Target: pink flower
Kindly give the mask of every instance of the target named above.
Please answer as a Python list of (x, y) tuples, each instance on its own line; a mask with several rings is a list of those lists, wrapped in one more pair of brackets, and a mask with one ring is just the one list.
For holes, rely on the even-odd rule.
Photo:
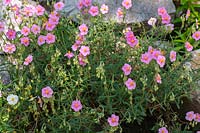
[(12, 40), (16, 38), (16, 31), (14, 30), (9, 29), (6, 34), (7, 38), (10, 40)]
[(122, 9), (120, 8), (118, 8), (116, 13), (118, 18), (123, 18), (124, 17), (124, 13)]
[(185, 47), (188, 52), (192, 51), (193, 50), (193, 46), (188, 42), (185, 42)]
[(196, 40), (196, 41), (200, 40), (200, 31), (195, 31), (197, 32), (193, 33), (192, 38)]
[(109, 9), (107, 5), (103, 4), (100, 9), (101, 13), (104, 14), (108, 13)]
[(148, 50), (149, 55), (153, 56), (153, 54), (155, 50), (151, 45), (150, 47), (149, 45)]
[(127, 33), (126, 31), (126, 39), (127, 43), (131, 46), (129, 47), (132, 47), (136, 46), (139, 42), (138, 40), (134, 35), (132, 31), (128, 31)]
[(170, 54), (170, 61), (173, 62), (176, 60), (176, 52), (175, 51), (171, 51)]
[(125, 63), (122, 68), (123, 71), (126, 76), (130, 74), (132, 69), (131, 65), (130, 65), (126, 63)]
[(193, 111), (190, 111), (186, 113), (185, 119), (189, 121), (192, 121), (195, 117), (195, 115)]
[(42, 96), (47, 98), (51, 98), (53, 93), (53, 91), (49, 86), (45, 86), (47, 87), (42, 88)]
[(190, 9), (188, 9), (186, 13), (186, 20), (189, 18), (190, 14)]
[(162, 54), (161, 53), (160, 50), (154, 50), (152, 56), (153, 59), (157, 60), (158, 56)]
[(28, 65), (32, 62), (33, 58), (33, 56), (32, 55), (28, 55), (23, 64), (27, 66)]
[(200, 122), (200, 114), (199, 113), (195, 113), (194, 121), (199, 122)]
[(54, 17), (58, 17), (59, 15), (57, 11), (54, 11), (49, 14), (49, 18)]
[(107, 120), (110, 126), (114, 127), (119, 125), (119, 116), (117, 116), (114, 114), (112, 114), (110, 118), (109, 116)]
[(92, 5), (92, 0), (83, 0), (83, 3), (85, 7), (88, 7)]
[(53, 17), (50, 17), (48, 22), (52, 24), (57, 25), (59, 22), (59, 17), (55, 16), (51, 16)]
[(171, 16), (166, 13), (167, 14), (164, 14), (160, 17), (162, 17), (162, 24), (169, 24), (171, 19)]
[(158, 132), (161, 133), (168, 133), (168, 129), (167, 131), (166, 127), (161, 127), (163, 128), (159, 128)]
[(40, 33), (40, 27), (38, 25), (34, 24), (33, 24), (31, 28), (31, 30), (35, 35), (39, 33)]
[(56, 11), (59, 11), (63, 9), (64, 5), (64, 3), (62, 2), (58, 2), (54, 4), (54, 7)]
[(0, 21), (0, 33), (4, 31), (4, 23)]
[(76, 43), (78, 44), (82, 44), (85, 39), (84, 35), (79, 34), (77, 37)]
[(85, 66), (86, 64), (86, 60), (85, 62), (86, 58), (87, 57), (83, 56), (80, 52), (78, 56), (79, 63), (81, 66)]
[(130, 90), (132, 90), (136, 88), (136, 82), (130, 78), (128, 78), (128, 79), (125, 83), (126, 87)]
[(4, 52), (11, 54), (15, 52), (16, 50), (16, 46), (13, 44), (8, 44), (4, 45), (2, 49), (3, 49)]
[(161, 77), (160, 74), (156, 74), (155, 77), (156, 82), (160, 84), (162, 83)]
[(98, 6), (91, 6), (89, 10), (90, 15), (95, 16), (96, 16), (100, 13), (99, 12)]
[(22, 45), (23, 44), (24, 46), (28, 46), (30, 42), (29, 43), (29, 38), (28, 37), (24, 37), (20, 39)]
[(48, 21), (46, 24), (45, 30), (46, 29), (47, 31), (51, 31), (57, 26), (53, 23)]
[(34, 15), (35, 11), (35, 7), (31, 5), (26, 5), (23, 10), (22, 12), (25, 16), (29, 16), (30, 17)]
[(166, 58), (164, 57), (166, 56), (159, 55), (157, 59), (158, 60), (156, 60), (160, 67), (164, 67)]
[(70, 51), (68, 51), (64, 56), (68, 57), (68, 59), (72, 59), (70, 58), (74, 57), (74, 54)]
[(28, 36), (28, 35), (30, 32), (30, 28), (29, 28), (26, 26), (24, 26), (21, 31), (21, 34), (25, 35), (23, 36)]
[(80, 111), (82, 109), (82, 105), (80, 101), (81, 100), (74, 100), (73, 102), (72, 100), (71, 108), (76, 112)]
[(88, 32), (88, 28), (86, 24), (83, 24), (79, 26), (80, 34), (82, 35), (86, 35)]
[(81, 45), (76, 43), (72, 45), (72, 49), (73, 51), (77, 51), (77, 50), (80, 46)]
[(43, 6), (39, 5), (35, 7), (35, 11), (37, 16), (42, 16), (44, 14), (45, 10), (45, 8)]
[(163, 16), (165, 14), (167, 14), (167, 9), (166, 11), (165, 7), (161, 7), (159, 8), (158, 9), (158, 15)]
[(130, 0), (123, 0), (122, 2), (122, 6), (126, 8), (127, 9), (131, 8), (132, 6), (132, 1)]
[(79, 0), (77, 6), (80, 11), (82, 9), (84, 5), (83, 0)]
[(3, 0), (3, 4), (7, 6), (8, 5), (10, 4), (12, 0)]
[(46, 40), (47, 44), (49, 44), (54, 43), (56, 38), (55, 35), (54, 35), (50, 33), (49, 32), (46, 36)]
[(80, 50), (78, 51), (84, 56), (86, 56), (90, 54), (90, 48), (87, 46), (81, 46)]
[(45, 43), (46, 37), (46, 36), (41, 35), (38, 37), (38, 41), (37, 42), (39, 46), (43, 45)]
[(149, 53), (146, 53), (142, 54), (141, 58), (141, 62), (146, 63), (144, 64), (149, 64), (152, 59), (151, 55)]
[(11, 10), (15, 13), (15, 15), (19, 14), (19, 6), (15, 4), (16, 5), (11, 6)]

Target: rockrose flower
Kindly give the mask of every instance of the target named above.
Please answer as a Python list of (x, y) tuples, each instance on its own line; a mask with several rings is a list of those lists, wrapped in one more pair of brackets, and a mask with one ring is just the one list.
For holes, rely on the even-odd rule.
[(186, 113), (185, 119), (189, 121), (192, 121), (195, 117), (194, 111), (190, 111)]
[(83, 0), (83, 3), (85, 7), (88, 7), (92, 5), (92, 0)]
[(26, 26), (24, 26), (21, 30), (21, 34), (25, 35), (23, 36), (28, 36), (28, 35), (30, 32), (30, 28), (29, 28)]
[(11, 29), (9, 29), (6, 33), (6, 37), (10, 40), (12, 40), (16, 38), (16, 31)]
[(188, 52), (192, 51), (193, 50), (193, 46), (188, 42), (185, 42), (185, 47)]
[(98, 6), (91, 6), (89, 10), (90, 15), (92, 16), (96, 16), (100, 13), (99, 12)]
[(148, 24), (154, 27), (156, 23), (157, 19), (156, 18), (152, 18), (152, 17), (148, 20)]
[(119, 116), (118, 116), (114, 114), (112, 114), (111, 117), (110, 116), (107, 120), (110, 126), (114, 127), (119, 125)]
[(161, 16), (162, 18), (162, 24), (169, 24), (171, 20), (171, 16), (166, 13), (167, 14), (165, 14)]
[(38, 4), (35, 8), (35, 12), (37, 16), (42, 16), (44, 14), (45, 10), (45, 8), (43, 6), (39, 5)]
[(81, 100), (74, 100), (73, 102), (72, 100), (71, 108), (76, 112), (80, 111), (82, 109), (82, 105), (80, 101)]
[(90, 54), (90, 48), (87, 46), (81, 46), (80, 50), (78, 51), (84, 56), (86, 56)]
[(159, 8), (158, 9), (158, 15), (163, 16), (165, 14), (167, 14), (167, 9), (166, 11), (165, 7), (161, 7)]
[(156, 74), (155, 77), (156, 82), (160, 84), (162, 83), (161, 77), (160, 74)]
[(53, 94), (53, 90), (48, 86), (47, 86), (43, 88), (42, 89), (42, 96), (46, 98), (51, 98)]
[(136, 88), (136, 82), (130, 78), (128, 78), (128, 79), (125, 83), (125, 84), (128, 89), (128, 90), (132, 90)]
[(7, 44), (3, 46), (3, 51), (6, 53), (12, 54), (13, 53), (16, 51), (16, 46), (13, 44)]
[(64, 3), (62, 2), (58, 2), (54, 4), (54, 7), (56, 11), (59, 11), (63, 9), (64, 5)]
[(17, 104), (19, 100), (19, 97), (18, 96), (13, 94), (9, 94), (7, 97), (8, 104), (13, 105)]
[(28, 17), (32, 17), (34, 15), (35, 11), (35, 7), (32, 5), (27, 5), (23, 8), (22, 13), (23, 14)]
[(104, 14), (108, 13), (109, 9), (107, 5), (103, 4), (100, 9), (101, 13)]
[(68, 57), (68, 59), (72, 59), (70, 58), (74, 57), (74, 54), (70, 51), (68, 51), (64, 56)]
[(40, 33), (40, 27), (38, 25), (34, 24), (33, 24), (31, 28), (31, 30), (35, 35), (39, 33)]
[(149, 64), (151, 62), (152, 58), (152, 57), (149, 53), (145, 52), (147, 53), (142, 54), (140, 59), (142, 60), (140, 61), (146, 64)]
[(130, 74), (132, 69), (131, 65), (130, 65), (126, 63), (125, 63), (122, 68), (122, 69), (124, 73), (124, 75), (129, 75)]
[(54, 35), (50, 33), (49, 32), (46, 36), (46, 42), (47, 44), (51, 44), (54, 43), (56, 38), (55, 35)]
[(122, 2), (122, 6), (126, 8), (127, 9), (131, 8), (132, 6), (132, 0), (123, 0)]
[(29, 43), (29, 38), (27, 37), (22, 37), (20, 40), (22, 45), (23, 44), (24, 46), (28, 46), (30, 42)]
[(158, 133), (168, 133), (168, 129), (167, 131), (166, 127), (161, 127), (163, 128), (159, 128)]
[(190, 9), (188, 9), (186, 13), (186, 19), (187, 21), (189, 17), (191, 13), (190, 14)]
[(77, 6), (77, 7), (80, 11), (83, 7), (85, 5), (83, 4), (83, 0), (79, 0)]
[(118, 8), (116, 13), (118, 18), (123, 18), (124, 17), (124, 13), (122, 9), (120, 8)]
[(170, 54), (170, 61), (172, 62), (176, 61), (176, 52), (175, 51), (171, 51)]
[(50, 21), (46, 22), (45, 30), (46, 29), (48, 31), (53, 31), (53, 29), (57, 26), (53, 23), (51, 22), (53, 21)]
[(158, 60), (156, 60), (160, 67), (164, 67), (166, 58), (164, 57), (166, 56), (159, 55), (157, 59)]
[(196, 41), (200, 40), (200, 31), (195, 31), (197, 32), (193, 33), (192, 38), (196, 40)]
[(46, 40), (46, 36), (42, 35), (41, 34), (38, 38), (38, 41), (37, 42), (39, 46), (43, 45), (44, 44)]
[(27, 66), (28, 65), (32, 62), (33, 58), (33, 56), (32, 55), (28, 55), (25, 60), (23, 64)]
[(200, 122), (200, 114), (199, 113), (195, 113), (194, 121), (199, 122)]
[(87, 35), (88, 31), (88, 28), (86, 24), (81, 24), (79, 27), (80, 34), (83, 35)]

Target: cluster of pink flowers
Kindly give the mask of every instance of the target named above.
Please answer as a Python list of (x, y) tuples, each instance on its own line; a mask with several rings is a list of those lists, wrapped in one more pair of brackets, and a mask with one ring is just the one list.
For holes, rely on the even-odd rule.
[(162, 55), (160, 50), (154, 49), (153, 47), (149, 46), (148, 51), (149, 52), (145, 52), (145, 53), (141, 55), (141, 61), (146, 64), (149, 64), (150, 63), (152, 59), (156, 60), (156, 61), (159, 65), (160, 67), (164, 67), (166, 59), (165, 56)]
[(125, 35), (126, 41), (129, 45), (129, 46), (133, 48), (134, 47), (140, 42), (138, 40), (132, 31), (130, 30), (126, 32)]
[[(80, 33), (79, 33), (75, 42), (72, 46), (72, 50), (75, 51), (77, 51), (79, 48), (79, 53), (78, 57), (79, 63), (81, 66), (85, 66), (86, 64), (86, 60), (88, 55), (90, 55), (90, 50), (89, 46), (82, 45), (85, 39), (85, 35), (89, 34), (88, 33), (88, 26), (85, 24), (81, 24), (79, 27), (79, 29)], [(71, 52), (69, 52), (64, 55), (69, 58), (69, 59), (73, 57), (75, 55)]]
[(132, 6), (132, 0), (123, 0), (122, 3), (123, 8), (119, 7), (116, 12), (117, 17), (119, 18), (123, 18), (125, 13), (124, 12), (124, 7), (126, 9), (130, 9)]
[(193, 120), (197, 122), (200, 122), (200, 114), (198, 113), (194, 113), (194, 111), (190, 111), (186, 113), (185, 119), (189, 121), (193, 121)]
[(171, 19), (171, 16), (168, 14), (166, 9), (164, 8), (166, 7), (162, 7), (158, 8), (158, 15), (160, 15), (162, 20), (162, 24), (165, 24), (165, 27), (167, 31), (171, 31), (174, 30), (174, 24), (172, 24), (170, 23)]
[(161, 127), (163, 128), (159, 128), (158, 133), (168, 133), (168, 131), (166, 127)]
[[(129, 77), (127, 81), (125, 81), (125, 84), (128, 89), (128, 90), (132, 90), (136, 88), (136, 82), (130, 78)], [(129, 76), (127, 75), (131, 75), (130, 74), (132, 70), (132, 69), (131, 65), (130, 65), (126, 63), (122, 66), (122, 70), (124, 73), (124, 75)]]

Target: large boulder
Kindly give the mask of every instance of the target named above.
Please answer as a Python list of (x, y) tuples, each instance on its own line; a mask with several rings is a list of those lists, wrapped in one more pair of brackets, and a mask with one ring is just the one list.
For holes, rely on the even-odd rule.
[[(125, 22), (128, 23), (132, 23), (145, 21), (152, 17), (156, 17), (157, 15), (157, 9), (160, 7), (164, 7), (167, 9), (168, 13), (173, 13), (177, 10), (175, 10), (175, 6), (172, 1), (173, 0), (132, 0), (132, 6), (131, 8), (127, 10), (127, 14), (125, 18)], [(117, 21), (121, 21), (123, 20), (119, 20), (116, 15), (116, 12), (119, 7), (122, 7), (122, 0), (93, 0), (93, 3), (105, 4), (109, 6), (109, 12), (106, 16), (106, 19), (111, 19)], [(65, 4), (65, 6), (63, 10), (65, 12), (66, 16), (71, 16), (75, 17), (78, 12), (79, 14), (79, 11), (77, 7), (77, 4), (78, 0), (64, 0)]]

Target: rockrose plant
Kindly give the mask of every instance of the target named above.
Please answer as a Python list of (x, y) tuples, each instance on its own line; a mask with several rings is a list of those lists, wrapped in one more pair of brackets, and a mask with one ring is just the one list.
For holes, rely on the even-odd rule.
[[(1, 49), (6, 59), (6, 64), (12, 81), (8, 84), (1, 83), (0, 92), (0, 132), (105, 132), (123, 131), (125, 125), (136, 123), (141, 124), (147, 116), (155, 119), (153, 128), (154, 132), (167, 133), (179, 129), (176, 124), (181, 124), (181, 117), (173, 110), (174, 106), (179, 108), (182, 102), (182, 97), (187, 97), (195, 88), (194, 84), (196, 80), (193, 72), (183, 66), (184, 62), (189, 59), (193, 46), (185, 39), (185, 47), (188, 51), (182, 52), (173, 47), (173, 37), (166, 44), (167, 36), (171, 34), (164, 28), (167, 24), (172, 24), (172, 19), (164, 7), (158, 8), (158, 17), (150, 20), (148, 24), (152, 28), (148, 31), (136, 32), (136, 28), (134, 24), (128, 26), (124, 23), (118, 23), (110, 20), (104, 22), (104, 18), (109, 12), (109, 7), (107, 4), (99, 5), (91, 0), (79, 0), (76, 7), (81, 11), (75, 22), (70, 18), (63, 16), (62, 10), (66, 5), (62, 2), (53, 3), (50, 11), (48, 11), (41, 5), (32, 6), (22, 2), (22, 5), (12, 4), (13, 1), (3, 0), (4, 5), (7, 5), (7, 10), (15, 17), (8, 24), (6, 18), (0, 21), (0, 35), (3, 37)], [(116, 16), (120, 19), (125, 17), (126, 13), (134, 4), (132, 0), (123, 0), (120, 7), (116, 11)], [(199, 112), (190, 111), (186, 113), (185, 122), (199, 122)], [(196, 41), (200, 40), (199, 30), (195, 30), (190, 36)], [(86, 22), (83, 18), (87, 18)]]

